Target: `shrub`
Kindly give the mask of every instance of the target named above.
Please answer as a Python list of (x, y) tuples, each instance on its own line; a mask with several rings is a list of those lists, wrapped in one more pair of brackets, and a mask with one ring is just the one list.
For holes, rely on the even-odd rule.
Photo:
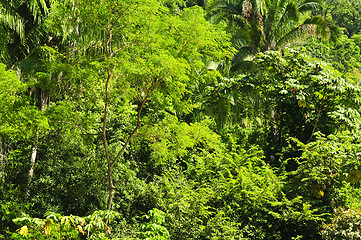
[(336, 208), (331, 223), (324, 225), (324, 230), (321, 230), (322, 238), (328, 240), (334, 240), (361, 239), (361, 210), (355, 209), (348, 209)]

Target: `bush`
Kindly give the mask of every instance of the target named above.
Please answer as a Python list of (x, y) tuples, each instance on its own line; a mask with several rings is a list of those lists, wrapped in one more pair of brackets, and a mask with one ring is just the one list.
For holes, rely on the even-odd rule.
[(351, 209), (346, 209), (339, 208), (335, 210), (334, 215), (330, 224), (324, 224), (324, 230), (321, 230), (322, 238), (328, 240), (334, 240), (361, 239), (361, 210)]

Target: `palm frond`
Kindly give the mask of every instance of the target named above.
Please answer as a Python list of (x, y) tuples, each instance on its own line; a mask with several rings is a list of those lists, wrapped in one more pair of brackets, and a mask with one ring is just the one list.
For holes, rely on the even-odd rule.
[(12, 48), (10, 55), (13, 56), (12, 62), (16, 61), (28, 55), (29, 54), (41, 44), (41, 42), (46, 34), (46, 31), (44, 25), (35, 25), (28, 29), (23, 41), (19, 42), (14, 46)]
[(291, 42), (296, 39), (299, 39), (306, 36), (313, 36), (317, 35), (322, 37), (324, 38), (328, 38), (329, 36), (329, 29), (327, 25), (327, 21), (320, 16), (313, 16), (309, 18), (308, 18), (300, 25), (293, 29), (283, 36), (277, 41), (277, 45), (280, 47), (284, 45), (285, 43), (290, 42)]
[(300, 17), (298, 8), (295, 2), (289, 2), (284, 9), (283, 13), (278, 22), (275, 26), (273, 30), (272, 37), (272, 39), (273, 45), (270, 47), (273, 48), (277, 46), (273, 46), (274, 45), (278, 42), (278, 38), (282, 36), (290, 30), (290, 24), (293, 20), (293, 23), (297, 23), (297, 22), (299, 18)]
[(253, 55), (255, 54), (251, 54), (251, 51), (249, 47), (244, 47), (238, 51), (233, 57), (232, 60), (232, 64), (230, 68), (233, 73), (236, 74), (241, 73), (239, 72), (245, 73), (243, 72), (249, 71), (255, 67), (255, 64), (253, 60), (255, 56)]
[(302, 25), (303, 26), (307, 26), (311, 25), (314, 26), (316, 31), (314, 32), (310, 32), (310, 35), (317, 35), (325, 39), (328, 39), (330, 34), (327, 20), (322, 17), (318, 15), (317, 16), (313, 16), (309, 18), (306, 19)]
[(0, 61), (2, 62), (6, 62), (8, 61), (10, 57), (8, 52), (7, 43), (10, 39), (9, 34), (6, 27), (0, 24), (0, 39), (2, 39), (2, 41), (0, 41)]
[(282, 17), (280, 21), (280, 22), (287, 21), (291, 20), (296, 21), (298, 20), (300, 15), (299, 13), (299, 9), (295, 2), (291, 2), (287, 4), (286, 8)]
[(234, 16), (240, 16), (241, 14), (241, 5), (238, 4), (230, 0), (223, 0), (221, 1), (215, 1), (211, 6), (210, 4), (209, 11), (210, 11), (212, 16), (216, 16), (221, 15), (230, 20), (234, 18)]
[(25, 33), (24, 26), (24, 22), (20, 15), (16, 12), (16, 9), (6, 1), (2, 0), (0, 2), (0, 24), (4, 25), (10, 29), (15, 31), (20, 37), (20, 39), (24, 39)]
[(274, 35), (276, 31), (278, 24), (284, 13), (284, 9), (286, 8), (288, 0), (274, 0), (269, 6), (269, 10), (267, 15), (265, 16), (264, 23), (264, 33), (269, 45), (273, 40), (274, 39)]
[(306, 2), (300, 5), (299, 6), (298, 8), (300, 13), (306, 13), (311, 11), (322, 10), (322, 5), (320, 3), (316, 2), (313, 0), (312, 1)]
[(38, 22), (42, 20), (41, 19), (40, 16), (48, 13), (48, 8), (45, 0), (27, 0), (26, 3), (28, 8), (34, 17), (34, 20)]
[(249, 46), (249, 42), (251, 41), (251, 38), (249, 33), (250, 32), (245, 29), (240, 28), (238, 31), (236, 31), (232, 37), (232, 42), (234, 46), (236, 49), (240, 49), (246, 46)]
[(45, 32), (42, 22), (47, 15), (48, 11), (47, 0), (0, 0), (0, 25), (7, 27), (6, 31), (12, 30), (9, 38), (6, 42), (7, 49), (6, 53), (2, 54), (1, 58), (9, 64), (11, 64), (23, 58), (36, 48), (42, 42), (44, 42)]
[(320, 5), (324, 4), (325, 1), (323, 0), (300, 0), (297, 2), (299, 6), (303, 5), (304, 4), (310, 3), (312, 2)]
[(227, 16), (229, 13), (234, 14), (240, 14), (241, 10), (240, 5), (230, 0), (224, 0), (220, 1), (216, 1), (211, 4), (208, 8), (212, 15), (222, 12), (227, 13)]
[(331, 42), (338, 43), (340, 40), (343, 34), (342, 29), (337, 26), (333, 24), (329, 25), (330, 32), (330, 36), (329, 39)]

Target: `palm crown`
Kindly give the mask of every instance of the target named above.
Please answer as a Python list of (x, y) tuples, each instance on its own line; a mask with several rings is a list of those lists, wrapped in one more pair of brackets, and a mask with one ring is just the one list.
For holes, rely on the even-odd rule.
[(39, 43), (44, 31), (41, 25), (43, 19), (48, 11), (49, 6), (51, 1), (45, 0), (0, 0), (0, 36), (2, 40), (0, 44), (0, 60), (7, 62), (13, 62), (19, 58), (23, 58), (28, 53)]
[(322, 11), (322, 5), (320, 0), (301, 0), (301, 1), (287, 0), (216, 0), (210, 7), (212, 11), (212, 18), (219, 19), (226, 19), (229, 27), (234, 34), (234, 42), (240, 48), (247, 48), (249, 52), (254, 53), (269, 50), (275, 50), (287, 44), (311, 35), (317, 35), (325, 39), (336, 40), (339, 33), (338, 29), (328, 22), (324, 16), (312, 14), (316, 11)]

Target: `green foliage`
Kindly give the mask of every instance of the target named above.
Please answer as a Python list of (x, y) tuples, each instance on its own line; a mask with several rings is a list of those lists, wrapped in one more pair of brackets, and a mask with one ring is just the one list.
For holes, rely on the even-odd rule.
[(334, 240), (343, 239), (360, 239), (361, 237), (360, 233), (361, 229), (361, 223), (360, 221), (361, 217), (361, 213), (359, 210), (351, 209), (345, 209), (339, 208), (335, 210), (331, 223), (324, 225), (324, 230), (321, 231), (322, 239), (336, 239)]
[[(49, 212), (45, 214), (45, 218), (43, 219), (30, 217), (29, 215), (24, 215), (21, 217), (13, 219), (16, 224), (22, 226), (12, 235), (12, 239), (84, 239), (80, 236), (86, 236), (86, 239), (112, 239), (111, 224), (115, 221), (120, 218), (120, 213), (113, 211), (95, 211), (90, 216), (82, 217), (72, 215), (68, 216), (64, 216), (58, 213)], [(169, 239), (169, 234), (166, 228), (162, 225), (165, 221), (165, 213), (157, 209), (149, 210), (149, 215), (144, 215), (143, 217), (147, 222), (140, 224), (137, 236), (140, 239), (151, 239), (156, 240)], [(124, 239), (128, 239), (126, 236)]]
[(350, 37), (345, 36), (347, 35), (342, 35), (339, 43), (335, 44), (331, 44), (323, 42), (313, 39), (314, 40), (309, 40), (305, 47), (308, 54), (332, 65), (335, 69), (339, 71), (341, 76), (349, 81), (353, 83), (358, 83), (360, 80), (360, 71), (359, 71), (361, 59), (360, 52), (361, 41), (360, 40), (360, 34), (355, 33)]
[[(0, 211), (1, 218), (0, 219), (0, 227), (2, 230), (0, 233), (0, 239), (6, 239), (17, 227), (13, 222), (12, 220), (18, 216), (20, 216), (22, 212), (27, 211), (29, 210), (30, 206), (30, 204), (26, 204), (17, 202), (21, 195), (19, 193), (17, 189), (14, 190), (6, 191), (7, 192), (9, 196), (3, 196), (6, 194), (1, 194), (0, 197), (1, 197), (0, 204), (1, 204)], [(1, 191), (5, 193), (4, 188), (1, 188)]]
[(149, 215), (145, 215), (145, 218), (150, 221), (146, 223), (142, 223), (140, 227), (141, 232), (139, 235), (140, 239), (155, 240), (164, 240), (169, 239), (169, 233), (167, 229), (163, 226), (162, 225), (165, 221), (165, 213), (155, 208), (155, 209), (149, 211)]
[(332, 20), (339, 26), (345, 29), (345, 32), (349, 37), (357, 33), (361, 30), (361, 18), (359, 13), (360, 13), (361, 6), (359, 2), (354, 0), (342, 0), (338, 1), (326, 1), (325, 3), (327, 12), (331, 12)]
[(45, 236), (51, 237), (51, 239), (61, 239), (64, 237), (69, 239), (76, 238), (78, 234), (74, 226), (80, 225), (84, 220), (73, 216), (62, 216), (59, 214), (52, 213), (48, 213), (45, 219), (35, 218), (25, 215), (23, 217), (12, 220), (17, 224), (23, 226), (16, 231), (18, 232), (12, 235), (17, 239), (28, 238), (42, 239), (47, 237)]
[(31, 0), (27, 1), (19, 0), (10, 0), (0, 2), (0, 10), (2, 13), (0, 16), (0, 34), (3, 40), (0, 46), (1, 50), (0, 57), (0, 61), (13, 65), (18, 61), (23, 59), (35, 49), (46, 39), (45, 35), (48, 36), (42, 23), (47, 14), (52, 1), (38, 0)]
[(16, 239), (33, 239), (80, 239), (80, 235), (86, 235), (88, 239), (107, 239), (106, 234), (109, 236), (111, 234), (111, 230), (107, 224), (112, 222), (114, 219), (119, 218), (119, 213), (112, 211), (96, 211), (90, 215), (83, 218), (81, 217), (71, 215), (69, 216), (64, 216), (60, 214), (51, 212), (46, 213), (44, 219), (37, 218), (33, 218), (27, 215), (13, 220), (17, 225), (24, 225), (12, 236)]
[[(301, 198), (287, 199), (283, 192), (283, 179), (277, 176), (270, 166), (265, 163), (262, 151), (255, 147), (247, 150), (235, 146), (234, 151), (228, 151), (220, 136), (209, 130), (210, 120), (194, 124), (180, 123), (175, 117), (170, 116), (151, 129), (142, 130), (145, 139), (141, 141), (142, 145), (149, 144), (147, 159), (143, 159), (147, 172), (142, 174), (150, 183), (158, 185), (156, 204), (157, 208), (165, 210), (167, 219), (165, 225), (169, 232), (172, 239), (201, 239), (205, 237), (216, 239), (224, 237), (238, 239), (244, 238), (255, 239), (272, 239), (272, 237), (295, 237), (298, 230), (292, 232), (281, 228), (285, 224), (292, 229), (300, 229), (297, 225), (303, 226), (312, 223), (319, 222), (323, 219), (311, 205), (303, 203)], [(317, 234), (317, 229), (308, 228), (309, 232), (305, 232), (304, 236), (313, 236)], [(138, 153), (145, 153), (138, 149)]]
[[(360, 137), (358, 133), (361, 127), (359, 78), (360, 42), (356, 10), (359, 4), (352, 1), (327, 2), (324, 6), (318, 1), (252, 1), (145, 0), (123, 1), (113, 0), (45, 1), (41, 0), (0, 1), (0, 57), (11, 69), (0, 63), (0, 239), (312, 239), (333, 239), (357, 234), (360, 203)], [(333, 41), (339, 30), (331, 24), (331, 20), (340, 23), (345, 16), (349, 37), (344, 36), (338, 44), (313, 42), (298, 51), (286, 48), (278, 52), (266, 50), (283, 48), (309, 35), (321, 35)], [(332, 66), (303, 54), (306, 50), (315, 52), (312, 56), (331, 62)], [(247, 66), (243, 72), (238, 71), (240, 65)], [(353, 2), (349, 9), (340, 8)], [(101, 211), (107, 207), (117, 211)]]
[(30, 105), (29, 106), (29, 101), (25, 96), (21, 96), (27, 88), (26, 84), (22, 83), (20, 79), (13, 70), (6, 70), (6, 66), (0, 63), (0, 118), (1, 120), (0, 133), (19, 138), (25, 138), (34, 137), (37, 130), (45, 130), (49, 127), (47, 119), (43, 115), (38, 109)]
[(225, 1), (221, 0), (218, 0), (209, 2), (208, 6), (212, 21), (222, 21), (226, 22), (228, 26), (228, 30), (232, 33), (234, 46), (238, 49), (238, 53), (233, 58), (231, 71), (237, 73), (240, 68), (243, 72), (249, 70), (249, 63), (255, 53), (271, 50), (277, 50), (284, 47), (288, 44), (304, 39), (309, 36), (318, 36), (331, 41), (337, 41), (341, 31), (328, 20), (320, 15), (317, 15), (317, 10), (322, 10), (322, 4), (318, 1), (306, 0), (308, 1), (298, 1), (284, 0), (280, 1), (230, 0)]
[(295, 176), (294, 180), (300, 184), (304, 188), (303, 192), (307, 194), (309, 198), (326, 199), (333, 202), (333, 207), (347, 205), (351, 207), (352, 202), (355, 202), (357, 198), (352, 192), (357, 190), (352, 190), (351, 186), (347, 187), (348, 183), (354, 186), (358, 184), (361, 178), (361, 175), (359, 170), (360, 166), (359, 156), (360, 148), (360, 136), (356, 133), (342, 132), (335, 135), (330, 135), (326, 137), (319, 134), (316, 141), (305, 145), (298, 141), (298, 145), (302, 148), (302, 156), (297, 160), (299, 165), (298, 169), (293, 173)]
[[(268, 161), (279, 166), (282, 160), (278, 160), (281, 154), (286, 157), (297, 155), (296, 150), (288, 147), (287, 138), (294, 137), (305, 143), (312, 141), (314, 132), (319, 131), (328, 134), (347, 129), (358, 129), (360, 125), (360, 115), (358, 105), (360, 98), (360, 87), (339, 77), (340, 74), (327, 64), (315, 60), (297, 51), (289, 49), (279, 52), (271, 51), (258, 54), (254, 61), (254, 68), (247, 74), (240, 75), (236, 78), (224, 78), (218, 83), (208, 87), (202, 104), (211, 110), (209, 115), (215, 118), (218, 128), (229, 130), (224, 132), (224, 138), (234, 129), (239, 134), (247, 134), (248, 140), (263, 146), (265, 150)], [(247, 128), (248, 132), (244, 130), (237, 130), (235, 126), (240, 124)], [(236, 135), (238, 144), (240, 144), (243, 138)], [(220, 110), (215, 108), (221, 106)]]
[(340, 203), (338, 205), (344, 208), (356, 209), (360, 209), (361, 205), (359, 201), (360, 197), (359, 184), (360, 186), (359, 181), (357, 182), (358, 178), (354, 178), (357, 176), (357, 170), (355, 175), (355, 169), (354, 169), (349, 172), (352, 174), (348, 174), (348, 179), (346, 176), (346, 181), (343, 181), (341, 186), (340, 184), (337, 189), (335, 189), (336, 202)]
[(275, 144), (286, 146), (286, 142), (287, 137), (295, 137), (304, 142), (310, 142), (316, 129), (326, 134), (330, 134), (339, 130), (351, 128), (355, 129), (359, 128), (360, 116), (358, 109), (359, 96), (360, 91), (359, 87), (350, 83), (343, 79), (333, 75), (332, 68), (318, 62), (309, 61), (306, 56), (292, 50), (283, 53), (277, 52), (268, 52), (260, 54), (257, 60), (258, 67), (254, 74), (244, 77), (241, 82), (244, 86), (248, 86), (256, 90), (256, 94), (262, 99), (261, 106), (263, 110), (268, 128), (269, 140), (269, 145), (273, 148)]
[[(100, 103), (102, 119), (102, 140), (108, 168), (109, 187), (108, 210), (111, 206), (113, 193), (113, 168), (116, 162), (122, 157), (127, 147), (142, 123), (144, 112), (149, 109), (149, 100), (155, 108), (161, 109), (170, 105), (178, 111), (183, 112), (189, 112), (192, 108), (181, 101), (190, 80), (189, 76), (191, 71), (202, 69), (204, 65), (203, 60), (208, 58), (218, 60), (230, 56), (231, 52), (227, 34), (218, 26), (212, 25), (205, 20), (203, 11), (200, 7), (185, 8), (178, 15), (171, 12), (156, 1), (137, 1), (126, 3), (115, 1), (84, 1), (77, 2), (76, 12), (68, 10), (75, 4), (71, 2), (59, 3), (56, 7), (57, 11), (50, 15), (48, 24), (54, 26), (63, 35), (65, 41), (68, 35), (79, 40), (79, 48), (69, 53), (78, 61), (85, 58), (89, 68), (96, 77), (105, 83), (101, 97), (105, 101)], [(69, 15), (69, 28), (64, 29), (63, 24), (59, 22), (59, 13)], [(125, 123), (124, 118), (131, 119), (126, 127), (122, 129), (118, 126)], [(87, 53), (92, 55), (97, 61), (89, 61)], [(70, 32), (75, 28), (79, 30), (74, 35)], [(47, 80), (49, 73), (41, 74)], [(80, 33), (87, 36), (92, 39), (83, 38)], [(93, 46), (97, 45), (89, 52), (89, 46)], [(72, 18), (81, 19), (74, 22)], [(56, 55), (62, 58), (61, 53)], [(119, 139), (123, 140), (119, 145)]]

